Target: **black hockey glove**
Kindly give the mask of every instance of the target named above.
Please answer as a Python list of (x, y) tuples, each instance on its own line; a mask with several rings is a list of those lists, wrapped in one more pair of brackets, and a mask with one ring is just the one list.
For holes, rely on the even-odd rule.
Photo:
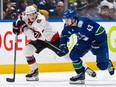
[(28, 27), (26, 23), (22, 20), (20, 20), (17, 22), (17, 26), (20, 30), (20, 32), (23, 32), (25, 27)]
[(20, 33), (20, 29), (17, 27), (16, 22), (13, 22), (13, 30), (12, 30), (14, 34), (15, 34), (19, 35)]
[(59, 56), (64, 56), (65, 55), (69, 52), (68, 48), (65, 44), (61, 44), (59, 47), (61, 51), (57, 53)]
[(13, 33), (19, 35), (21, 31), (22, 32), (23, 32), (25, 27), (27, 27), (26, 23), (24, 21), (20, 20), (16, 23), (17, 22), (13, 22)]

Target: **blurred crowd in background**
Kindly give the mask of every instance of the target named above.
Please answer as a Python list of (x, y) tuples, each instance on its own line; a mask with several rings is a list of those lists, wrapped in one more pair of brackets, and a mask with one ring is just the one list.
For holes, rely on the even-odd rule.
[(19, 14), (25, 10), (26, 6), (30, 5), (34, 4), (33, 5), (37, 7), (38, 10), (42, 9), (43, 10), (48, 12), (49, 18), (50, 19), (62, 19), (62, 15), (63, 13), (66, 9), (70, 9), (71, 8), (76, 10), (77, 11), (77, 15), (80, 16), (84, 16), (89, 18), (93, 20), (115, 20), (116, 18), (116, 0), (3, 0), (3, 19), (17, 19), (18, 15)]

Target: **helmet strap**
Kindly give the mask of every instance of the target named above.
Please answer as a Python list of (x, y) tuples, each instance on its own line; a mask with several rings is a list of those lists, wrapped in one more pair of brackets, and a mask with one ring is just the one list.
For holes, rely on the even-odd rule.
[(74, 22), (72, 18), (71, 20), (71, 24), (69, 25), (71, 26), (75, 23), (77, 19), (74, 18)]

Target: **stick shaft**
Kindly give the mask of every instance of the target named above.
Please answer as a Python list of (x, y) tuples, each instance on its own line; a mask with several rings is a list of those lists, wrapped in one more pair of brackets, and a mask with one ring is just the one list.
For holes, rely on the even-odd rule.
[(61, 52), (62, 52), (60, 49), (49, 42), (48, 41), (44, 41), (52, 47)]
[(13, 78), (6, 78), (6, 81), (9, 82), (15, 82), (16, 69), (16, 51), (17, 39), (17, 34), (15, 34), (15, 35), (14, 48), (14, 63), (13, 74)]
[(46, 38), (43, 33), (40, 29), (38, 29), (46, 43), (48, 44), (57, 50), (61, 52), (62, 52), (59, 48), (55, 46), (46, 40)]
[(14, 44), (15, 42), (14, 49), (14, 70), (13, 77), (15, 81), (16, 69), (16, 51), (17, 39), (17, 33), (15, 36), (15, 40)]

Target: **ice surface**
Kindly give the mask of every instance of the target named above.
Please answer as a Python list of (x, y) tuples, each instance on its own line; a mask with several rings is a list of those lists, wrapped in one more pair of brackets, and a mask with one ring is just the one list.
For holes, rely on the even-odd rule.
[(6, 82), (6, 78), (12, 78), (13, 75), (11, 74), (0, 74), (0, 87), (116, 87), (116, 74), (115, 74), (112, 76), (109, 75), (108, 71), (96, 71), (97, 75), (97, 77), (93, 78), (89, 76), (86, 73), (86, 80), (84, 85), (78, 85), (80, 84), (73, 85), (69, 84), (69, 78), (76, 75), (76, 73), (74, 72), (62, 72), (42, 73), (39, 74), (39, 81), (35, 82), (34, 81), (28, 82), (25, 80), (25, 74), (16, 74), (16, 78), (15, 82), (12, 83)]

